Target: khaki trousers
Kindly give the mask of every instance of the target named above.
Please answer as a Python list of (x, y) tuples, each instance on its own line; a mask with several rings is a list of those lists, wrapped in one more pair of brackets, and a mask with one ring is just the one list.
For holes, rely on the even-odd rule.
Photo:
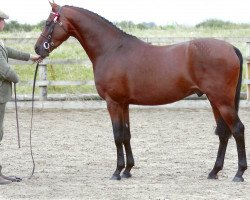
[(3, 135), (3, 124), (5, 112), (6, 103), (0, 103), (0, 143), (2, 141)]

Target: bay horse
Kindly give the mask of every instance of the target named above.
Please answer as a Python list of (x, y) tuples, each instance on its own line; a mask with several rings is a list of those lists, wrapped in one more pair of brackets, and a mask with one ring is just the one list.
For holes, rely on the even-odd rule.
[[(134, 165), (134, 160), (130, 143), (131, 135), (130, 131), (129, 110), (129, 104), (146, 105), (158, 105), (171, 103), (182, 99), (192, 94), (200, 95), (205, 94), (210, 101), (217, 126), (215, 132), (219, 137), (219, 147), (216, 162), (208, 177), (210, 179), (218, 179), (217, 173), (223, 168), (226, 149), (230, 136), (234, 137), (237, 145), (238, 159), (238, 170), (233, 180), (237, 182), (244, 181), (243, 174), (247, 167), (244, 133), (244, 126), (238, 115), (242, 77), (242, 56), (240, 50), (228, 43), (215, 39), (196, 39), (178, 44), (166, 46), (156, 46), (148, 44), (133, 36), (127, 34), (99, 15), (85, 9), (72, 6), (60, 6), (54, 3), (50, 2), (52, 9), (45, 26), (35, 45), (35, 51), (44, 58), (71, 36), (75, 37), (81, 44), (93, 64), (94, 80), (99, 95), (106, 101), (112, 124), (115, 144), (117, 149), (117, 167), (111, 179), (120, 180), (123, 168), (122, 177), (129, 178), (131, 169)], [(123, 146), (126, 153), (126, 162), (125, 162)]]

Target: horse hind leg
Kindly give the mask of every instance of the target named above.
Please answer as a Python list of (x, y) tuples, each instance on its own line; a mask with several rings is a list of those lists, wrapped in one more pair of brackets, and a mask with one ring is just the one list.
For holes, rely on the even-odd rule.
[(217, 106), (221, 116), (228, 126), (236, 142), (238, 155), (238, 170), (233, 180), (233, 181), (238, 182), (242, 182), (244, 181), (243, 176), (244, 172), (247, 168), (246, 153), (245, 146), (244, 131), (245, 129), (243, 124), (238, 116), (237, 109), (236, 111), (235, 105), (226, 104), (222, 104), (219, 106)]
[(217, 126), (215, 132), (215, 134), (219, 136), (219, 146), (216, 161), (214, 166), (211, 172), (209, 173), (208, 178), (209, 179), (218, 179), (218, 172), (222, 170), (223, 168), (226, 150), (228, 142), (228, 140), (231, 134), (231, 132), (224, 120), (222, 118), (217, 108), (211, 103), (211, 104), (216, 122)]
[(241, 119), (238, 119), (234, 126), (233, 135), (236, 141), (238, 156), (238, 170), (233, 180), (233, 181), (238, 182), (242, 182), (244, 181), (243, 174), (244, 172), (247, 168), (246, 154), (245, 145), (244, 130), (245, 130), (244, 126), (240, 120)]

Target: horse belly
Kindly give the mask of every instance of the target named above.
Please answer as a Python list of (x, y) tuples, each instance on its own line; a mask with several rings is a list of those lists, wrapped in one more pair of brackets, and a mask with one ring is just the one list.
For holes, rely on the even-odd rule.
[(130, 98), (130, 103), (134, 104), (145, 105), (160, 105), (175, 102), (184, 98), (188, 96), (193, 93), (192, 84), (191, 84), (183, 77), (168, 76), (166, 77), (159, 76), (155, 78), (151, 76), (151, 77), (148, 81), (137, 79), (136, 83), (131, 91)]

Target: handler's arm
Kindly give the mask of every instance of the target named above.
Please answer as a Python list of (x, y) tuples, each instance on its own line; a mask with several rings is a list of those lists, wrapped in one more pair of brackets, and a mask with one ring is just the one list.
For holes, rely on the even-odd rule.
[(11, 69), (9, 65), (3, 55), (3, 52), (0, 51), (0, 79), (5, 79), (11, 82), (17, 83), (19, 80), (18, 76), (13, 69)]
[(21, 52), (22, 51), (18, 51), (14, 49), (7, 47), (6, 48), (8, 52), (8, 57), (14, 59), (20, 60), (27, 61), (30, 59), (30, 54)]

